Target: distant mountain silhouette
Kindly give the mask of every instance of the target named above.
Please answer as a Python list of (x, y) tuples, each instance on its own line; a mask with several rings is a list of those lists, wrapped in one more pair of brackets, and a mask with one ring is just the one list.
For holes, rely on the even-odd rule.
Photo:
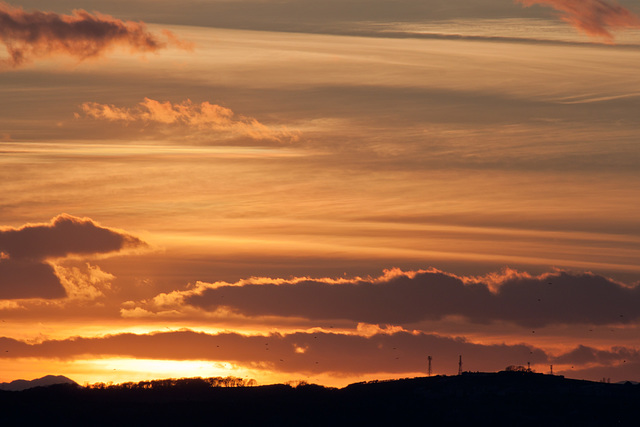
[(77, 384), (76, 382), (64, 376), (47, 375), (47, 376), (32, 380), (24, 380), (20, 379), (7, 383), (0, 383), (0, 390), (9, 391), (20, 391), (36, 387), (44, 387), (59, 384)]
[(466, 373), (456, 376), (441, 376), (358, 383), (339, 389), (304, 383), (295, 387), (286, 384), (251, 386), (247, 383), (198, 378), (84, 387), (67, 384), (38, 387), (16, 392), (0, 391), (0, 415), (3, 425), (58, 425), (125, 426), (154, 425), (279, 426), (466, 426), (552, 427), (557, 426), (640, 426), (640, 412), (636, 409), (640, 398), (640, 385), (601, 383), (527, 372), (500, 372), (496, 373)]

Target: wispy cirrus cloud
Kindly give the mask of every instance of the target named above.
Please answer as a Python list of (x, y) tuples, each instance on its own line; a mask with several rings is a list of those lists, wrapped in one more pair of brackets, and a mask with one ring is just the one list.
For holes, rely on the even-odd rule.
[(196, 308), (212, 313), (225, 311), (251, 317), (274, 316), (319, 320), (340, 319), (373, 324), (405, 325), (423, 321), (440, 320), (448, 316), (460, 316), (471, 322), (481, 324), (504, 321), (527, 327), (539, 327), (557, 324), (624, 324), (640, 320), (640, 286), (628, 286), (591, 273), (552, 272), (536, 276), (511, 270), (482, 277), (463, 277), (433, 269), (407, 272), (392, 270), (377, 278), (333, 279), (251, 279), (233, 284), (225, 283), (206, 284), (201, 282), (193, 289), (162, 294), (137, 306), (139, 313), (173, 313)]
[(614, 37), (611, 31), (626, 28), (640, 28), (640, 17), (639, 17), (614, 1), (600, 0), (515, 0), (526, 6), (540, 5), (550, 7), (560, 12), (562, 19), (581, 31), (591, 36), (603, 38), (606, 42), (613, 42)]
[(6, 61), (14, 68), (38, 58), (59, 54), (71, 56), (82, 60), (99, 56), (116, 47), (123, 47), (133, 52), (155, 52), (170, 45), (185, 49), (192, 49), (193, 45), (178, 38), (171, 32), (164, 30), (161, 36), (151, 33), (143, 22), (123, 21), (110, 16), (96, 12), (92, 13), (79, 9), (75, 10), (69, 15), (39, 11), (27, 11), (0, 1), (0, 41), (5, 47), (10, 57)]
[[(281, 127), (276, 128), (265, 125), (253, 118), (235, 114), (231, 109), (207, 102), (195, 103), (188, 99), (180, 103), (164, 102), (148, 98), (144, 100), (134, 107), (121, 107), (93, 102), (85, 102), (80, 106), (85, 116), (92, 119), (130, 123), (136, 122), (146, 124), (154, 123), (169, 126), (185, 126), (200, 131), (225, 133), (236, 136), (246, 136), (258, 140), (273, 140), (281, 142), (294, 141), (298, 139), (298, 133)], [(76, 117), (81, 117), (77, 113)]]
[(112, 277), (98, 268), (88, 267), (88, 273), (84, 274), (78, 270), (67, 269), (51, 264), (49, 260), (64, 258), (70, 256), (86, 257), (120, 251), (127, 248), (139, 248), (147, 246), (140, 239), (121, 231), (103, 227), (89, 218), (80, 218), (65, 214), (61, 214), (52, 219), (50, 223), (28, 224), (18, 228), (8, 227), (0, 227), (0, 299), (49, 298), (66, 297), (69, 293), (86, 296), (86, 292), (98, 292), (81, 285), (82, 283), (105, 282)]

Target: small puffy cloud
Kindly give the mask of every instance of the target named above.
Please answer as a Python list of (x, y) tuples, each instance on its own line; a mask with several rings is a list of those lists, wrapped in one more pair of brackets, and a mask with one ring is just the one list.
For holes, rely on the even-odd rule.
[(82, 267), (64, 267), (56, 264), (54, 268), (56, 275), (60, 280), (66, 291), (68, 297), (76, 301), (82, 300), (87, 301), (95, 300), (104, 296), (104, 291), (110, 290), (112, 282), (115, 278), (112, 274), (105, 272), (96, 266), (87, 263)]
[(526, 6), (540, 5), (550, 7), (562, 13), (561, 15), (562, 19), (581, 31), (591, 36), (600, 37), (609, 42), (613, 42), (614, 37), (611, 31), (626, 28), (640, 28), (640, 17), (613, 1), (601, 0), (515, 0)]
[(146, 247), (145, 243), (133, 236), (120, 231), (103, 227), (88, 218), (80, 218), (65, 214), (61, 214), (52, 219), (50, 223), (28, 224), (18, 228), (0, 227), (0, 299), (47, 298), (60, 298), (70, 294), (78, 297), (91, 298), (100, 293), (98, 288), (106, 286), (113, 277), (97, 268), (88, 265), (86, 271), (53, 265), (48, 261), (73, 256), (87, 257), (121, 251), (122, 249)]
[(180, 103), (163, 102), (148, 98), (146, 98), (136, 106), (131, 108), (92, 102), (83, 103), (81, 107), (86, 117), (99, 120), (116, 121), (127, 123), (158, 124), (168, 126), (181, 126), (200, 131), (227, 133), (233, 136), (246, 136), (258, 140), (273, 140), (281, 142), (297, 141), (298, 133), (284, 128), (274, 128), (263, 124), (253, 118), (237, 115), (229, 108), (207, 102), (195, 103), (188, 99)]
[(0, 41), (5, 47), (9, 55), (8, 63), (14, 67), (19, 66), (34, 59), (59, 54), (65, 54), (82, 60), (99, 56), (116, 47), (124, 47), (133, 52), (155, 52), (171, 44), (181, 48), (194, 48), (188, 43), (180, 40), (172, 33), (165, 30), (161, 36), (150, 33), (143, 22), (124, 21), (97, 12), (91, 13), (84, 10), (74, 10), (70, 16), (51, 12), (27, 11), (0, 1)]
[(601, 276), (589, 273), (556, 272), (535, 276), (510, 270), (482, 277), (462, 277), (432, 269), (412, 272), (393, 270), (378, 278), (356, 278), (352, 280), (309, 279), (275, 280), (270, 283), (264, 279), (245, 281), (241, 284), (200, 284), (195, 288), (172, 296), (173, 301), (180, 302), (179, 295), (185, 304), (209, 311), (224, 309), (245, 316), (273, 316), (305, 318), (312, 320), (342, 319), (373, 324), (403, 325), (429, 320), (439, 320), (449, 316), (458, 316), (475, 323), (486, 323), (504, 321), (527, 327), (539, 327), (554, 324), (612, 324), (634, 322), (640, 320), (640, 286), (626, 286)]

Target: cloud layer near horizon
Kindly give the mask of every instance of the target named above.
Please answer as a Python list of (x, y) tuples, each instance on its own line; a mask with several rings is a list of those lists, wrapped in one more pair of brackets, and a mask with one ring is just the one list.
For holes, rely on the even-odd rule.
[(560, 365), (591, 366), (597, 365), (615, 366), (640, 360), (638, 350), (621, 347), (603, 350), (580, 346), (559, 355), (551, 355), (538, 348), (522, 344), (511, 345), (499, 344), (487, 345), (469, 342), (460, 338), (444, 337), (432, 334), (402, 331), (390, 332), (382, 330), (370, 336), (321, 332), (304, 332), (247, 336), (230, 332), (215, 335), (187, 330), (140, 335), (128, 333), (91, 338), (77, 337), (60, 340), (48, 340), (37, 343), (28, 343), (5, 337), (0, 339), (0, 358), (38, 357), (42, 358), (71, 359), (82, 357), (129, 357), (145, 359), (224, 361), (249, 366), (283, 372), (362, 374), (379, 372), (396, 373), (425, 371), (426, 355), (433, 355), (435, 372), (454, 373), (457, 368), (458, 355), (464, 355), (465, 370), (498, 371), (512, 364), (518, 365), (555, 363)]
[(413, 272), (390, 271), (378, 278), (340, 280), (299, 278), (291, 280), (257, 279), (234, 284), (219, 283), (209, 284), (200, 283), (197, 289), (158, 296), (155, 301), (160, 308), (167, 302), (194, 306), (209, 311), (228, 310), (247, 316), (275, 316), (304, 318), (313, 320), (328, 319), (343, 319), (375, 324), (409, 324), (427, 320), (439, 320), (449, 316), (460, 316), (474, 323), (486, 323), (504, 321), (527, 327), (539, 327), (555, 324), (573, 324), (580, 323), (597, 325), (626, 323), (640, 319), (640, 286), (628, 287), (601, 276), (588, 273), (577, 274), (565, 272), (548, 273), (538, 276), (508, 270), (503, 273), (479, 278), (459, 277), (436, 269)]
[(64, 287), (53, 266), (47, 261), (71, 256), (88, 256), (116, 252), (126, 248), (144, 247), (146, 244), (139, 239), (128, 234), (101, 226), (89, 218), (79, 218), (64, 213), (53, 218), (50, 223), (36, 224), (28, 224), (18, 228), (5, 227), (0, 229), (0, 299), (43, 298), (60, 298), (67, 295)]
[(515, 0), (526, 6), (540, 5), (550, 7), (562, 13), (561, 15), (562, 19), (581, 31), (591, 36), (600, 37), (609, 42), (613, 42), (614, 37), (611, 31), (619, 29), (630, 28), (640, 28), (640, 17), (613, 1), (599, 0)]
[(9, 55), (8, 63), (14, 68), (37, 58), (46, 57), (55, 54), (65, 54), (82, 60), (99, 56), (115, 47), (124, 47), (133, 52), (155, 52), (172, 44), (185, 49), (194, 48), (190, 44), (179, 40), (174, 34), (168, 31), (163, 31), (163, 37), (150, 33), (143, 22), (122, 21), (111, 16), (98, 13), (91, 13), (80, 9), (74, 10), (70, 16), (52, 12), (32, 11), (28, 12), (19, 7), (12, 6), (4, 2), (0, 2), (0, 41), (6, 48)]
[(470, 360), (474, 358), (478, 365), (498, 370), (512, 363), (525, 363), (527, 359), (533, 362), (546, 363), (548, 356), (541, 350), (524, 345), (485, 345), (469, 343), (464, 340), (421, 333), (413, 334), (408, 332), (380, 333), (369, 337), (323, 332), (245, 336), (235, 333), (224, 333), (213, 335), (186, 330), (175, 332), (166, 332), (143, 335), (123, 334), (94, 338), (73, 338), (47, 341), (37, 344), (30, 344), (7, 338), (0, 338), (0, 357), (8, 358), (19, 357), (74, 358), (83, 355), (130, 357), (156, 359), (225, 361), (287, 372), (336, 372), (344, 373), (399, 372), (424, 371), (426, 354), (432, 354), (438, 361), (451, 360), (453, 368), (461, 352)]

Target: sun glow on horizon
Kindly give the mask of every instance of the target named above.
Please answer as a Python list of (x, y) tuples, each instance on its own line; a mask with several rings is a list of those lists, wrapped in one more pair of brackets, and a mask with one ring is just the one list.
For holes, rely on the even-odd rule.
[(300, 373), (289, 373), (253, 367), (245, 367), (231, 363), (201, 360), (178, 361), (174, 360), (122, 358), (78, 359), (70, 361), (25, 358), (15, 359), (3, 364), (0, 370), (0, 382), (8, 382), (18, 378), (31, 380), (45, 375), (63, 375), (83, 385), (135, 382), (156, 380), (172, 378), (176, 379), (183, 378), (235, 377), (248, 381), (253, 379), (259, 385), (294, 383), (302, 381), (332, 387), (343, 387), (354, 382), (424, 376), (422, 372), (407, 372), (405, 376), (396, 373), (346, 374), (329, 373), (325, 374)]

